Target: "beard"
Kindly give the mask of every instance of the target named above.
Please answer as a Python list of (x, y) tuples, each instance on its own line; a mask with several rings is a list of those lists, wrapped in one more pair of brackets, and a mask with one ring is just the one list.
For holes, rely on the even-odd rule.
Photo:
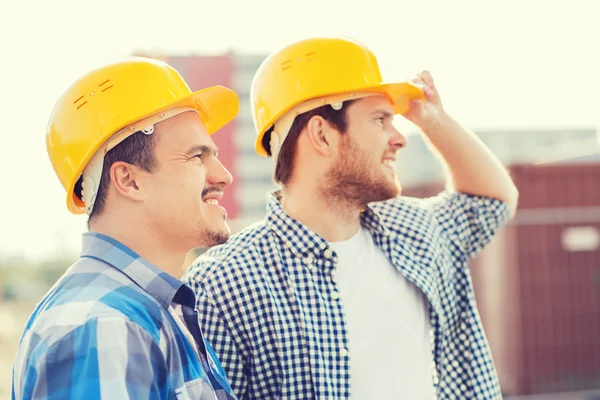
[(355, 207), (363, 207), (372, 202), (384, 201), (398, 196), (401, 191), (401, 185), (396, 177), (393, 182), (382, 170), (382, 164), (375, 164), (370, 156), (360, 148), (352, 138), (345, 136), (342, 142), (342, 152), (338, 161), (325, 175), (320, 191), (324, 194), (324, 198), (339, 206), (344, 204)]
[[(198, 223), (195, 235), (197, 244), (198, 247), (207, 248), (223, 244), (230, 238), (231, 231), (226, 221), (228, 216), (226, 214), (223, 218), (223, 222), (222, 226), (217, 227), (207, 222), (198, 222)], [(215, 186), (209, 186), (211, 187), (204, 188), (201, 194), (202, 198), (203, 198), (212, 193), (222, 193), (223, 190), (219, 187)]]
[(226, 243), (230, 237), (231, 231), (229, 227), (225, 221), (223, 221), (224, 226), (220, 229), (213, 227), (208, 226), (202, 223), (198, 223), (198, 227), (195, 235), (196, 237), (197, 247), (202, 248), (208, 248)]

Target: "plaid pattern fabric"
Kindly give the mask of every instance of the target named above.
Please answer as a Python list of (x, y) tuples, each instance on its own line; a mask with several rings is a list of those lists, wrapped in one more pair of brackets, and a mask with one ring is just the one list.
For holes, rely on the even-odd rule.
[[(351, 397), (350, 367), (352, 359), (340, 296), (331, 277), (338, 258), (326, 241), (285, 213), (276, 192), (270, 196), (266, 219), (235, 235), (227, 244), (213, 248), (199, 258), (183, 278), (196, 291), (201, 327), (219, 357), (235, 391), (240, 399), (347, 399)], [(444, 193), (429, 199), (397, 198), (370, 206), (362, 213), (361, 222), (397, 269), (427, 296), (430, 309), (434, 391), (439, 399), (497, 399), (502, 397), (490, 351), (476, 307), (467, 260), (477, 254), (492, 238), (497, 230), (509, 220), (509, 210), (505, 203), (497, 200), (460, 193)]]
[(106, 236), (87, 232), (83, 237), (83, 248), (81, 257), (54, 286), (38, 305), (27, 323), (19, 345), (13, 369), (13, 386), (12, 399), (176, 399), (234, 399), (226, 376), (213, 351), (204, 341), (199, 328), (194, 295), (191, 289), (175, 278), (161, 271), (120, 243)]

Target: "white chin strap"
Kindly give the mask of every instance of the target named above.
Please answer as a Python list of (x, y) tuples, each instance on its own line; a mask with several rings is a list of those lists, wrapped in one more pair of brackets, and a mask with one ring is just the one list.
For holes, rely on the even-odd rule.
[(325, 105), (330, 105), (334, 110), (338, 110), (342, 109), (344, 101), (352, 100), (371, 96), (382, 95), (382, 93), (372, 92), (360, 92), (356, 93), (347, 93), (312, 99), (306, 102), (301, 103), (293, 108), (277, 120), (274, 124), (274, 128), (271, 134), (270, 141), (270, 149), (273, 161), (277, 162), (279, 152), (283, 143), (289, 132), (294, 121), (297, 116)]
[(193, 111), (199, 113), (195, 109), (187, 107), (177, 107), (143, 119), (123, 128), (109, 138), (96, 152), (92, 157), (82, 172), (82, 186), (81, 199), (85, 205), (87, 216), (91, 215), (99, 187), (102, 174), (104, 159), (105, 155), (125, 139), (138, 131), (142, 131), (145, 135), (152, 135), (156, 124), (187, 111)]

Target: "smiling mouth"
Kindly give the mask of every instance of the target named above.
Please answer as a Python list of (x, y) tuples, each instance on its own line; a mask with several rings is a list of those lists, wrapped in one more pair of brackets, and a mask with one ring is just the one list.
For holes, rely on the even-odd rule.
[(395, 170), (395, 160), (389, 159), (384, 159), (382, 163), (389, 168), (393, 170)]
[(206, 188), (202, 193), (202, 201), (207, 204), (215, 206), (219, 206), (219, 203), (223, 196), (223, 192), (220, 188), (216, 187), (212, 187)]
[(215, 210), (220, 210), (220, 211), (224, 216), (224, 218), (227, 218), (227, 211), (224, 207), (219, 204), (222, 196), (222, 192), (216, 195), (217, 196), (211, 195), (210, 197), (203, 199), (203, 202), (208, 205), (214, 207)]

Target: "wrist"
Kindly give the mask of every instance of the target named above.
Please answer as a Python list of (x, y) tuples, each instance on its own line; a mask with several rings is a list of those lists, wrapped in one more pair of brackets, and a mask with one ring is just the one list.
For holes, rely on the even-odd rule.
[(420, 128), (426, 136), (431, 137), (442, 135), (446, 132), (452, 129), (451, 127), (455, 122), (445, 111), (441, 110), (436, 118), (421, 125)]

